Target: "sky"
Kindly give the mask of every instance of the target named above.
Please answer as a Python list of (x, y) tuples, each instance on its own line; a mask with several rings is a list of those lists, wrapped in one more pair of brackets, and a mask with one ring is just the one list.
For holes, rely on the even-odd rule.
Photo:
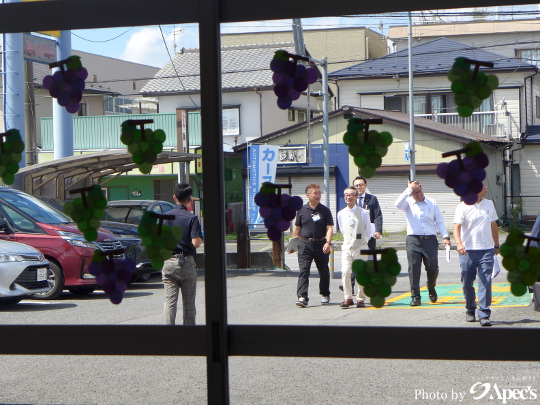
[[(176, 51), (186, 48), (198, 48), (198, 28), (197, 24), (132, 27), (72, 31), (72, 48), (78, 50), (157, 67), (162, 67)], [(331, 17), (326, 18), (302, 19), (302, 28), (307, 29), (339, 28), (352, 27), (368, 27), (384, 35), (390, 26), (401, 25), (407, 25), (408, 21), (407, 13), (393, 13), (372, 15)], [(421, 23), (427, 20), (441, 22), (471, 20), (473, 11), (486, 11), (492, 14), (497, 11), (504, 14), (500, 19), (521, 18), (534, 18), (538, 16), (539, 5), (482, 8), (476, 9), (436, 10), (413, 13), (413, 23)], [(291, 20), (277, 20), (227, 24), (223, 24), (221, 28), (222, 33), (233, 33), (267, 31), (291, 30)]]

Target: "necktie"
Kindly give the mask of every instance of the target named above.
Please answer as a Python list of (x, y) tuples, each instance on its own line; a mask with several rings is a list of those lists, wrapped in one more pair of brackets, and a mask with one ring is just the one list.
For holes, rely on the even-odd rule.
[(360, 197), (359, 197), (358, 201), (358, 205), (359, 207), (363, 207), (363, 199), (364, 197), (362, 196)]

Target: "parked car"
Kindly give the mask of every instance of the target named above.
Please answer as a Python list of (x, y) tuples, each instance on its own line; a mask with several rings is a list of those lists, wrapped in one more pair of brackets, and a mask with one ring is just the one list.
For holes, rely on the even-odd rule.
[(15, 304), (37, 293), (47, 293), (51, 288), (47, 280), (47, 276), (49, 271), (49, 263), (41, 252), (29, 246), (19, 243), (0, 240), (0, 305), (10, 305)]
[(33, 298), (46, 299), (57, 299), (65, 288), (73, 293), (84, 294), (91, 293), (98, 287), (94, 276), (89, 273), (88, 268), (95, 250), (107, 251), (123, 248), (120, 242), (112, 233), (99, 230), (97, 240), (93, 242), (87, 242), (70, 217), (58, 211), (36, 198), (18, 190), (0, 187), (0, 240), (4, 240), (24, 243), (41, 251), (49, 262), (50, 267), (47, 280), (51, 286), (50, 291), (34, 295)]
[(150, 200), (119, 200), (108, 202), (103, 219), (109, 221), (129, 223), (138, 225), (145, 211), (152, 211), (159, 214), (163, 214), (172, 209), (175, 208), (175, 204), (166, 201)]
[[(132, 282), (138, 281), (145, 282), (149, 280), (152, 273), (160, 271), (153, 268), (142, 244), (142, 240), (138, 232), (138, 227), (134, 224), (119, 222), (101, 220), (101, 228), (113, 233), (117, 237), (125, 251), (126, 256), (136, 261), (136, 269), (133, 273), (132, 278)], [(63, 210), (64, 202), (54, 197), (38, 196), (37, 198), (43, 201), (63, 214)]]

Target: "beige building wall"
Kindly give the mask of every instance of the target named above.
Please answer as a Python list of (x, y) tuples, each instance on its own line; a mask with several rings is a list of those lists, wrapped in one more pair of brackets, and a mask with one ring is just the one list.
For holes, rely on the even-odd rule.
[[(329, 72), (331, 72), (387, 54), (387, 43), (382, 35), (368, 28), (360, 27), (356, 28), (345, 28), (310, 30), (303, 30), (305, 44), (308, 51), (313, 58), (320, 60), (327, 56), (329, 67)], [(279, 31), (275, 32), (258, 32), (238, 34), (222, 34), (221, 40), (222, 46), (230, 46), (234, 45), (294, 42), (292, 31)]]

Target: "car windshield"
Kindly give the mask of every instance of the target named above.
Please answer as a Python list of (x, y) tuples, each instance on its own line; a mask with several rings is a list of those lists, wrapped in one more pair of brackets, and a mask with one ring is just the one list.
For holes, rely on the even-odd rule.
[(103, 219), (105, 220), (119, 222), (125, 222), (133, 224), (139, 224), (144, 213), (143, 207), (138, 206), (136, 207), (109, 207), (105, 208), (105, 213)]
[(47, 224), (68, 223), (73, 222), (70, 217), (54, 209), (40, 200), (32, 196), (22, 193), (6, 192), (0, 191), (0, 199), (11, 205), (15, 209), (19, 210), (33, 219), (38, 222)]

